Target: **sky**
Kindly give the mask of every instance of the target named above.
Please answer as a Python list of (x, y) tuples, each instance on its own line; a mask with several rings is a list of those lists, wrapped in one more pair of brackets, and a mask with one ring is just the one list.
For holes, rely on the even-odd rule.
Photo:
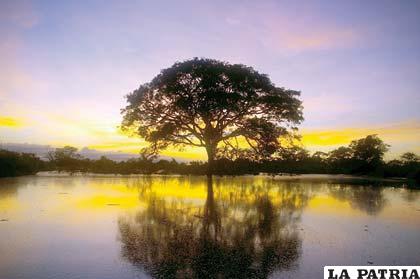
[[(420, 1), (138, 1), (40, 1), (0, 0), (0, 143), (47, 144), (53, 146), (73, 145), (79, 148), (86, 147), (99, 150), (136, 153), (147, 144), (141, 139), (128, 137), (120, 132), (118, 126), (121, 120), (120, 109), (126, 106), (124, 96), (150, 80), (162, 69), (169, 67), (175, 62), (197, 57), (204, 57), (249, 65), (262, 73), (266, 73), (277, 86), (301, 91), (305, 120), (300, 126), (303, 145), (311, 151), (318, 150), (327, 151), (369, 134), (377, 134), (392, 147), (387, 158), (393, 158), (407, 151), (420, 152)], [(204, 150), (189, 148), (182, 151), (168, 149), (163, 155), (189, 159), (206, 159)]]

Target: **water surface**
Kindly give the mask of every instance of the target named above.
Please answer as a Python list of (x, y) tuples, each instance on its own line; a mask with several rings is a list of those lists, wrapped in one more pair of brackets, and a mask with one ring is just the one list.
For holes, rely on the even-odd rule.
[(325, 176), (269, 177), (263, 176), (215, 177), (211, 182), (202, 177), (164, 176), (126, 177), (55, 177), (30, 176), (26, 177), (0, 179), (0, 278), (61, 278), (65, 279), (84, 278), (322, 278), (323, 265), (419, 265), (420, 259), (420, 191), (402, 187), (396, 182), (365, 181), (361, 179)]

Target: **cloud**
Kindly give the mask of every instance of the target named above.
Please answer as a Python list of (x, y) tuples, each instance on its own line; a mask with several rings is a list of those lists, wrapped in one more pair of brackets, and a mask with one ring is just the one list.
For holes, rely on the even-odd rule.
[[(361, 42), (366, 42), (365, 30), (361, 30), (358, 26), (345, 24), (336, 19), (327, 17), (314, 7), (311, 9), (306, 9), (302, 7), (298, 7), (293, 4), (281, 3), (274, 1), (269, 1), (256, 4), (252, 2), (241, 4), (242, 8), (231, 9), (228, 3), (223, 11), (218, 11), (224, 14), (227, 25), (227, 30), (231, 29), (235, 31), (232, 35), (243, 45), (246, 44), (248, 48), (252, 45), (255, 47), (262, 46), (266, 49), (274, 52), (287, 53), (292, 53), (319, 50), (327, 50), (339, 48), (349, 48)], [(252, 13), (252, 17), (248, 16)]]
[(296, 35), (289, 33), (284, 34), (284, 46), (289, 49), (297, 50), (316, 49), (327, 49), (337, 47), (346, 47), (350, 45), (354, 42), (357, 37), (355, 31), (351, 30), (340, 30), (318, 30), (313, 33)]
[(23, 126), (24, 126), (24, 122), (20, 119), (12, 117), (0, 116), (0, 127), (13, 128), (19, 128)]
[(121, 151), (129, 153), (133, 153), (138, 154), (141, 148), (148, 146), (140, 139), (133, 140), (130, 138), (121, 138), (120, 140), (112, 141), (107, 141), (99, 142), (89, 145), (88, 148), (103, 151)]
[(278, 23), (274, 23), (267, 26), (262, 42), (265, 46), (274, 50), (279, 50), (284, 49), (298, 52), (312, 50), (327, 50), (335, 48), (347, 48), (353, 46), (358, 40), (360, 35), (355, 30), (347, 28), (341, 28), (336, 26), (328, 27), (321, 27), (301, 28), (288, 24), (286, 25)]

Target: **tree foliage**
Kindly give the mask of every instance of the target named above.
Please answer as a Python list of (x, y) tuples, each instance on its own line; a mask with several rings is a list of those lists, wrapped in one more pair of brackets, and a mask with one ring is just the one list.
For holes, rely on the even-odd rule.
[(45, 163), (33, 154), (29, 153), (19, 153), (0, 149), (0, 177), (8, 177), (26, 175), (34, 174), (40, 170), (44, 167)]
[(53, 151), (50, 151), (47, 155), (48, 159), (52, 164), (56, 166), (57, 170), (62, 171), (62, 170), (66, 170), (72, 172), (80, 170), (79, 167), (80, 166), (79, 161), (82, 155), (78, 154), (78, 149), (74, 147), (70, 146), (65, 146), (62, 148), (57, 148)]
[(277, 87), (271, 82), (267, 75), (261, 74), (252, 68), (239, 64), (231, 64), (215, 60), (195, 58), (187, 61), (175, 63), (172, 67), (165, 69), (150, 82), (142, 85), (127, 96), (128, 105), (122, 110), (123, 118), (122, 125), (123, 129), (132, 131), (150, 142), (150, 147), (142, 151), (152, 154), (156, 154), (161, 150), (171, 146), (182, 147), (188, 145), (206, 148), (210, 165), (216, 156), (222, 152), (237, 151), (242, 151), (238, 143), (242, 140), (247, 142), (247, 155), (250, 149), (255, 158), (270, 157), (280, 148), (279, 137), (290, 135), (302, 119), (302, 109), (298, 91)]
[(349, 146), (350, 150), (351, 148), (353, 162), (351, 163), (356, 167), (356, 171), (365, 173), (372, 172), (376, 169), (383, 164), (383, 157), (385, 153), (389, 150), (389, 145), (385, 144), (377, 135), (369, 135), (364, 138), (352, 141)]
[(360, 139), (352, 141), (349, 146), (353, 152), (353, 157), (358, 160), (364, 161), (367, 163), (377, 163), (382, 162), (384, 154), (388, 151), (389, 145), (385, 144), (377, 135), (368, 135), (367, 137)]

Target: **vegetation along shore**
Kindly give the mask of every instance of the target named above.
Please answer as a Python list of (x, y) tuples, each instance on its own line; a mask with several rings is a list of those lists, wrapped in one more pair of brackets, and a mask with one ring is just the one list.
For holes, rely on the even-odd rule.
[[(227, 158), (216, 159), (214, 163), (214, 174), (221, 175), (236, 175), (266, 173), (271, 174), (285, 173), (300, 174), (312, 173), (327, 174), (342, 174), (365, 175), (380, 177), (404, 177), (420, 181), (420, 157), (412, 152), (403, 153), (399, 158), (384, 162), (383, 156), (387, 150), (387, 146), (377, 135), (370, 135), (364, 138), (351, 142), (349, 146), (343, 146), (329, 152), (316, 152), (311, 154), (305, 149), (297, 146), (281, 150), (270, 160), (252, 160), (244, 158), (231, 159)], [(174, 160), (151, 159), (144, 156), (119, 162), (109, 159), (104, 156), (96, 160), (85, 158), (80, 155), (76, 147), (66, 146), (48, 153), (47, 160), (43, 160), (33, 154), (12, 152), (5, 150), (0, 150), (0, 177), (6, 177), (35, 174), (40, 171), (56, 171), (73, 173), (77, 172), (107, 174), (184, 174), (201, 175), (206, 173), (207, 163), (199, 161), (181, 162)]]

